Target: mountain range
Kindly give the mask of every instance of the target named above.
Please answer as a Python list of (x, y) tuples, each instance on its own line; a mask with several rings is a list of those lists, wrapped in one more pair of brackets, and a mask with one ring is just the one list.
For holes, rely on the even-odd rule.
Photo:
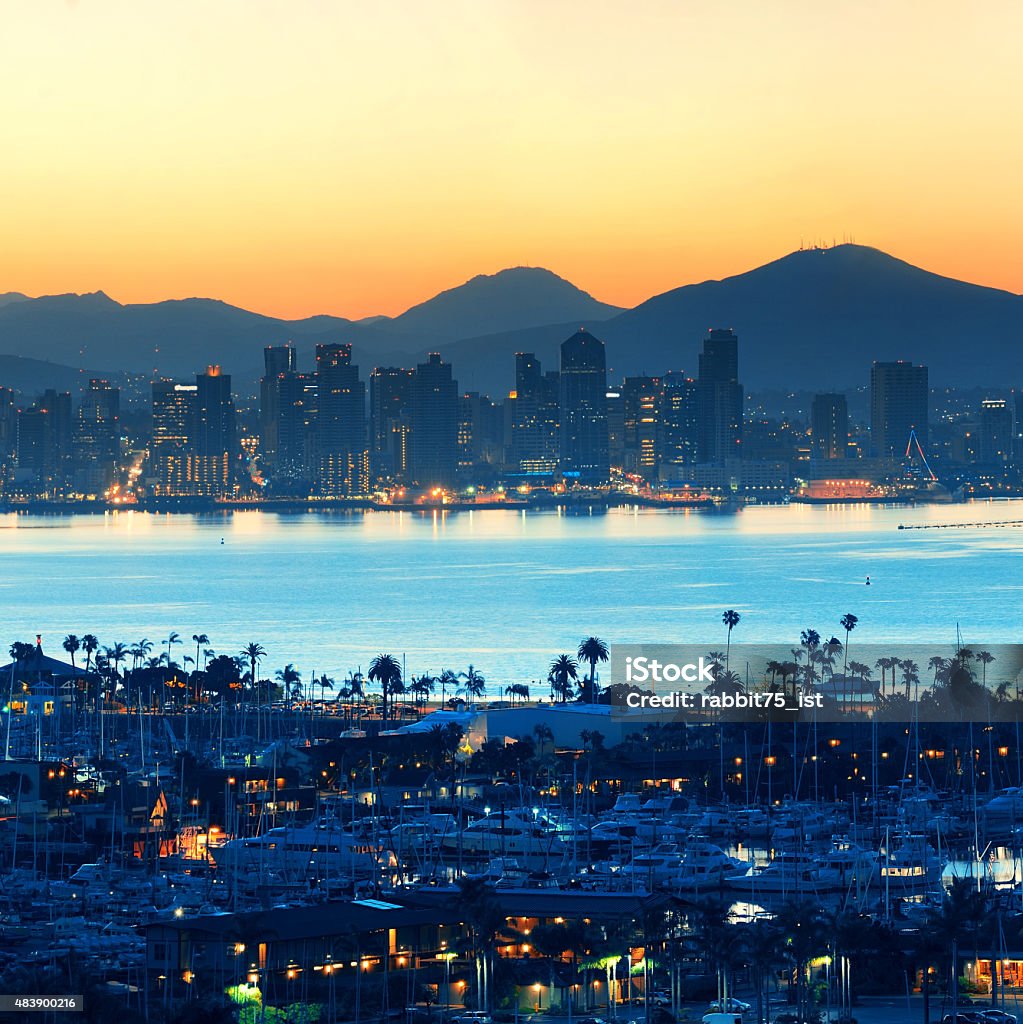
[(740, 335), (740, 375), (747, 388), (838, 389), (866, 384), (871, 360), (908, 359), (930, 365), (933, 384), (1023, 384), (1023, 296), (936, 275), (869, 247), (849, 244), (826, 249), (801, 250), (742, 274), (672, 289), (628, 310), (605, 304), (548, 270), (520, 267), (472, 279), (394, 317), (370, 317), (355, 321), (328, 315), (289, 320), (263, 316), (213, 299), (195, 298), (123, 306), (102, 292), (29, 298), (17, 293), (0, 294), (0, 355), (0, 384), (7, 384), (21, 356), (58, 364), (52, 370), (30, 367), (40, 386), (59, 386), (55, 376), (117, 370), (187, 377), (210, 362), (219, 362), (244, 385), (261, 373), (261, 347), (291, 341), (299, 348), (299, 367), (311, 369), (314, 345), (324, 341), (350, 341), (365, 377), (372, 365), (411, 365), (435, 349), (453, 364), (460, 387), (500, 395), (512, 385), (515, 351), (535, 351), (548, 368), (557, 368), (558, 344), (581, 325), (607, 342), (609, 378), (674, 369), (695, 374), (701, 340), (710, 326), (733, 327)]

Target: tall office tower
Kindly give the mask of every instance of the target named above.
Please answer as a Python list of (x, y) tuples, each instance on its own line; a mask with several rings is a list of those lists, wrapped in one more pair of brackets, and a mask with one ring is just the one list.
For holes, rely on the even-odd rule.
[(25, 485), (40, 492), (57, 493), (64, 492), (71, 480), (73, 465), (73, 438), (70, 393), (48, 389), (30, 408), (19, 412), (17, 418), (17, 448), (18, 478)]
[(873, 454), (878, 457), (902, 457), (906, 451), (913, 431), (922, 448), (926, 451), (929, 439), (928, 412), (928, 370), (926, 366), (915, 366), (909, 361), (873, 362), (870, 383), (871, 415), (871, 445)]
[(582, 328), (561, 344), (560, 398), (560, 472), (567, 480), (592, 485), (605, 484), (610, 478), (605, 344)]
[(365, 383), (359, 379), (358, 367), (351, 363), (351, 344), (317, 344), (316, 351), (317, 400), (316, 431), (317, 487), (322, 495), (341, 497), (364, 494), (369, 491), (369, 458), (366, 424), (366, 402)]
[(315, 458), (315, 434), (318, 388), (315, 374), (305, 374), (291, 371), (280, 375), (276, 380), (277, 415), (276, 436), (276, 449), (273, 461), (275, 490), (308, 494)]
[(0, 387), (0, 463), (5, 463), (14, 456), (17, 446), (17, 408), (13, 390), (5, 387)]
[(191, 475), (195, 493), (204, 496), (224, 496), (233, 493), (235, 482), (235, 464), (238, 449), (236, 436), (235, 407), (231, 391), (231, 376), (223, 373), (216, 365), (208, 367), (205, 373), (196, 375), (196, 410), (194, 444), (194, 459)]
[(698, 382), (680, 373), (671, 372), (663, 377), (663, 389), (661, 423), (661, 446), (660, 461), (663, 465), (686, 466), (694, 464), (698, 459)]
[(511, 417), (510, 460), (513, 471), (528, 475), (552, 475), (557, 471), (559, 444), (559, 374), (554, 370), (543, 374), (540, 362), (533, 353), (517, 353), (516, 358), (516, 382), (511, 403)]
[(450, 364), (444, 363), (438, 353), (430, 353), (427, 362), (417, 366), (412, 387), (412, 442), (411, 477), (421, 488), (452, 487), (456, 478), (458, 441), (458, 392)]
[(621, 388), (610, 387), (606, 394), (606, 412), (608, 427), (608, 441), (609, 463), (612, 468), (622, 470), (625, 465), (625, 422), (624, 401)]
[(295, 348), (289, 345), (282, 346), (268, 346), (264, 348), (264, 375), (260, 381), (260, 449), (265, 465), (272, 466), (275, 462), (278, 453), (280, 422), (280, 382), (285, 375), (297, 372), (297, 357)]
[(811, 453), (814, 458), (824, 460), (832, 460), (845, 458), (849, 438), (847, 401), (844, 394), (834, 393), (823, 393), (813, 396), (811, 407)]
[(195, 432), (198, 385), (171, 381), (157, 381), (152, 384), (152, 439), (150, 449), (150, 475), (153, 480), (154, 493), (159, 496), (181, 496), (194, 493), (193, 468), (195, 456)]
[(77, 486), (87, 493), (98, 494), (107, 490), (114, 481), (120, 457), (120, 390), (103, 379), (92, 379), (82, 398), (75, 423), (74, 442)]
[(640, 475), (647, 480), (657, 478), (660, 452), (661, 403), (663, 388), (659, 378), (639, 376), (625, 378), (622, 389), (624, 469), (628, 472)]
[(720, 464), (724, 459), (740, 457), (743, 428), (743, 389), (738, 378), (738, 338), (731, 329), (711, 329), (703, 344), (703, 350), (699, 357), (698, 388), (698, 458), (700, 462)]
[(411, 454), (411, 435), (413, 370), (399, 367), (377, 367), (370, 376), (370, 389), (371, 470), (374, 480), (407, 480)]
[(503, 411), (486, 395), (481, 395), (477, 392), (466, 392), (459, 399), (458, 448), (458, 469), (466, 481), (472, 483), (477, 482), (478, 475), (483, 468), (500, 463), (503, 437)]
[(980, 437), (980, 458), (983, 463), (1008, 463), (1014, 461), (1014, 431), (1013, 408), (1005, 399), (986, 399), (981, 402), (979, 429)]

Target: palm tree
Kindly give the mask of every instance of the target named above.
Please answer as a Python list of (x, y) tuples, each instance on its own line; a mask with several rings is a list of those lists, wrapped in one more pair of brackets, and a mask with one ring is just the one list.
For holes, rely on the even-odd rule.
[(92, 657), (100, 645), (96, 636), (92, 634), (84, 634), (81, 643), (82, 648), (86, 653), (86, 663), (85, 670), (89, 673), (92, 661)]
[(255, 690), (257, 679), (257, 667), (258, 663), (267, 653), (260, 643), (255, 642), (251, 642), (240, 652), (240, 656), (248, 660), (250, 667), (250, 684)]
[(301, 676), (300, 671), (296, 670), (293, 663), (288, 663), (282, 668), (277, 670), (275, 674), (276, 681), (283, 685), (285, 698), (298, 699), (301, 695)]
[(549, 725), (544, 723), (540, 723), (534, 726), (533, 732), (536, 737), (539, 744), (539, 755), (542, 756), (545, 745), (549, 742), (553, 744), (554, 737), (553, 732)]
[(168, 666), (173, 666), (172, 649), (175, 644), (180, 644), (183, 642), (177, 632), (172, 631), (168, 636), (167, 640), (163, 641), (162, 645), (167, 647), (166, 657)]
[(987, 665), (994, 661), (995, 657), (989, 652), (985, 650), (977, 652), (976, 658), (982, 665), (982, 685), (986, 687), (986, 671)]
[(200, 650), (200, 646), (209, 644), (209, 637), (204, 633), (192, 634), (192, 640), (196, 645), (195, 664), (197, 671), (199, 668)]
[(548, 675), (548, 680), (555, 695), (560, 698), (560, 702), (566, 702), (573, 691), (572, 683), (577, 679), (578, 662), (568, 654), (561, 654), (552, 661)]
[(70, 655), (72, 668), (74, 675), (75, 663), (75, 653), (80, 649), (81, 645), (78, 637), (73, 634), (69, 634), (64, 639), (62, 645), (64, 650)]
[(730, 639), (733, 628), (738, 625), (741, 619), (741, 615), (734, 610), (730, 609), (724, 612), (722, 616), (722, 622), (726, 625), (727, 629), (725, 660), (725, 670), (728, 671), (730, 650)]
[(386, 728), (387, 721), (388, 699), (391, 689), (401, 684), (402, 680), (401, 666), (391, 654), (379, 654), (372, 659), (368, 675), (369, 679), (380, 684), (382, 693), (382, 725)]
[(858, 617), (851, 613), (846, 613), (840, 620), (840, 624), (845, 631), (846, 635), (846, 639), (844, 652), (843, 673), (843, 677), (847, 676), (848, 668), (848, 652), (849, 636), (858, 623)]
[(901, 662), (903, 681), (906, 687), (906, 696), (907, 700), (911, 699), (911, 686), (914, 684), (919, 684), (919, 669), (917, 664), (911, 660), (906, 660)]
[(454, 691), (456, 690), (458, 676), (452, 669), (442, 669), (439, 677), (439, 681), (441, 685), (442, 692), (441, 705), (446, 707), (446, 694), (449, 687)]
[(529, 700), (529, 687), (523, 684), (512, 684), (504, 689), (505, 695), (513, 698), (516, 702), (520, 700)]
[(459, 674), (459, 678), (464, 679), (464, 686), (460, 688), (465, 695), (467, 699), (476, 699), (482, 697), (486, 691), (485, 678), (470, 664), (467, 671)]
[(609, 650), (607, 645), (603, 640), (591, 635), (580, 643), (577, 652), (577, 656), (580, 661), (587, 661), (590, 665), (590, 673), (589, 677), (591, 696), (591, 703), (596, 703), (597, 698), (596, 667), (597, 662), (606, 663), (609, 658)]

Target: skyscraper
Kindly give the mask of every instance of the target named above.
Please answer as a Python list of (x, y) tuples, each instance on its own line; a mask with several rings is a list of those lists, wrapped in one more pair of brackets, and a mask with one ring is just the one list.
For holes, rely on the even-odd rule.
[(430, 353), (426, 363), (418, 364), (412, 385), (412, 446), (411, 477), (421, 487), (426, 488), (454, 486), (457, 468), (459, 407), (457, 385), (452, 376), (452, 368), (436, 353)]
[(268, 346), (264, 348), (264, 374), (260, 382), (260, 449), (265, 465), (271, 466), (275, 463), (278, 451), (280, 423), (280, 392), (281, 380), (285, 375), (295, 373), (297, 369), (296, 349), (289, 345), (282, 346)]
[(871, 446), (874, 455), (881, 458), (903, 457), (913, 431), (922, 448), (926, 451), (929, 439), (928, 412), (928, 370), (926, 366), (916, 366), (906, 361), (874, 362), (871, 371), (870, 391), (871, 405)]
[(317, 344), (316, 351), (317, 398), (316, 439), (318, 471), (317, 485), (321, 494), (343, 497), (368, 493), (369, 488), (369, 458), (366, 427), (366, 402), (365, 383), (359, 379), (358, 367), (351, 363), (351, 344)]
[(560, 472), (568, 481), (591, 485), (605, 484), (610, 478), (607, 409), (607, 386), (605, 344), (583, 328), (561, 344), (560, 395)]
[(649, 481), (657, 478), (660, 452), (661, 406), (663, 391), (661, 379), (647, 376), (625, 377), (622, 389), (624, 470), (637, 474)]
[(824, 460), (832, 460), (845, 458), (849, 438), (848, 425), (848, 409), (845, 395), (836, 393), (824, 393), (813, 396), (811, 408), (811, 453), (814, 458)]
[(371, 471), (375, 480), (390, 479), (401, 481), (408, 479), (411, 454), (412, 391), (415, 372), (411, 369), (396, 367), (377, 367), (372, 373), (370, 379), (370, 417)]
[(194, 493), (193, 476), (197, 385), (171, 381), (157, 381), (152, 384), (152, 437), (150, 449), (150, 472), (155, 494), (159, 496), (180, 496)]
[(120, 455), (120, 390), (103, 379), (92, 379), (82, 398), (74, 426), (74, 444), (77, 484), (85, 493), (99, 494), (108, 489), (113, 482)]
[(1013, 428), (1013, 408), (1005, 399), (985, 399), (981, 401), (979, 429), (980, 437), (980, 458), (983, 463), (1006, 463), (1014, 461)]
[(230, 495), (234, 491), (237, 450), (235, 408), (231, 388), (231, 376), (222, 373), (220, 366), (210, 365), (205, 372), (196, 376), (195, 423), (194, 444), (195, 458), (191, 475), (197, 495), (216, 497)]
[(701, 463), (721, 464), (725, 459), (740, 457), (743, 425), (743, 389), (738, 377), (738, 338), (731, 329), (712, 329), (704, 340), (700, 356), (697, 387), (698, 399), (698, 458)]
[(17, 421), (17, 479), (30, 490), (52, 494), (63, 493), (70, 482), (74, 460), (73, 455), (72, 405), (70, 393), (47, 389), (29, 409), (19, 411)]
[(551, 476), (557, 471), (559, 448), (559, 374), (555, 371), (543, 372), (540, 362), (533, 353), (516, 353), (515, 389), (512, 398), (510, 452), (511, 469), (515, 472), (532, 476)]
[(697, 382), (681, 373), (671, 372), (663, 377), (663, 390), (661, 424), (661, 464), (667, 466), (690, 466), (698, 461), (698, 393)]

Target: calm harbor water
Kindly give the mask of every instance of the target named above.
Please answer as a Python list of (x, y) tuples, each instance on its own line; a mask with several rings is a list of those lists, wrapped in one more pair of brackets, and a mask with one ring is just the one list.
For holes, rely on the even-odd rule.
[(188, 653), (192, 633), (207, 633), (216, 652), (234, 654), (248, 641), (260, 641), (269, 652), (264, 671), (293, 661), (306, 679), (313, 670), (340, 677), (382, 651), (406, 655), (408, 674), (474, 665), (494, 684), (543, 678), (552, 655), (574, 648), (583, 635), (596, 634), (611, 642), (681, 641), (723, 645), (722, 609), (735, 608), (744, 616), (732, 640), (798, 642), (799, 630), (812, 626), (824, 635), (841, 632), (837, 620), (848, 611), (860, 617), (855, 641), (907, 640), (952, 642), (958, 623), (968, 644), (1019, 641), (1023, 576), (1023, 527), (898, 530), (900, 524), (1023, 520), (1023, 500), (920, 508), (757, 506), (729, 514), (621, 509), (593, 515), (550, 512), (365, 513), (164, 515), (124, 512), (92, 516), (0, 516), (0, 644), (43, 634), (45, 648), (57, 655), (64, 634), (93, 632), (104, 645), (150, 638), (156, 648), (172, 629), (186, 641), (174, 654)]

